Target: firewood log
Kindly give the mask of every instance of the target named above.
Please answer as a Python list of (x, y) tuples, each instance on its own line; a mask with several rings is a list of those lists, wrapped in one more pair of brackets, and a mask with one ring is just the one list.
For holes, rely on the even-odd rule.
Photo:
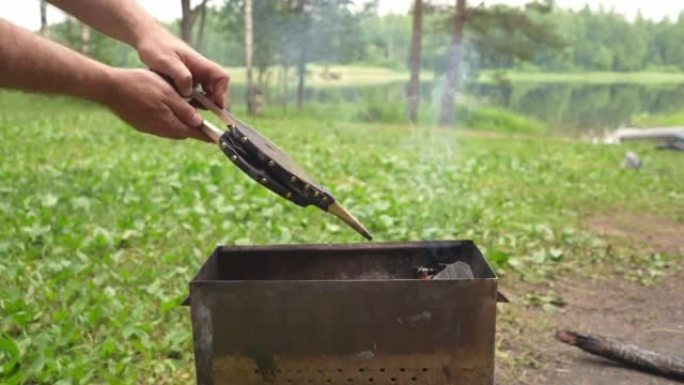
[(585, 351), (620, 363), (627, 367), (636, 369), (647, 372), (682, 381), (684, 381), (684, 360), (680, 358), (667, 356), (659, 353), (644, 349), (632, 344), (622, 342), (612, 338), (582, 334), (571, 331), (558, 331), (555, 336), (556, 339), (567, 344), (575, 346)]

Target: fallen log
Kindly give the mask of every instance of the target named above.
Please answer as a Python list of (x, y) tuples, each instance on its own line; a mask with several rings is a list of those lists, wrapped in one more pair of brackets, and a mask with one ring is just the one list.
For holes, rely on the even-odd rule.
[(620, 142), (630, 140), (678, 140), (684, 133), (684, 127), (671, 127), (667, 128), (657, 128), (645, 129), (625, 128), (619, 129), (611, 135)]
[(684, 360), (675, 357), (671, 357), (655, 352), (643, 349), (635, 345), (622, 342), (612, 338), (582, 334), (571, 331), (558, 331), (555, 336), (556, 339), (567, 344), (577, 347), (589, 353), (622, 363), (624, 366), (682, 381), (684, 381)]

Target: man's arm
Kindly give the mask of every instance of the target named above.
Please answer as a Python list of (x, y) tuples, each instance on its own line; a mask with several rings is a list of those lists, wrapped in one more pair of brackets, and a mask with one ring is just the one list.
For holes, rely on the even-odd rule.
[(178, 90), (183, 96), (190, 96), (193, 86), (193, 82), (201, 84), (203, 89), (213, 101), (221, 107), (225, 105), (225, 96), (229, 80), (227, 73), (219, 66), (205, 58), (166, 30), (141, 8), (136, 0), (49, 0), (49, 2), (71, 14), (100, 31), (132, 46), (137, 50), (142, 61), (152, 70), (168, 75), (173, 79)]
[(176, 93), (172, 87), (157, 75), (147, 70), (129, 70), (113, 68), (95, 61), (14, 25), (0, 18), (0, 87), (39, 92), (58, 93), (94, 101), (106, 105), (123, 119), (141, 131), (165, 137), (180, 139), (190, 137), (208, 140), (199, 129), (202, 119), (198, 112)]
[(50, 42), (16, 26), (0, 18), (0, 83), (0, 87), (42, 92), (61, 93), (85, 99), (102, 102), (109, 87), (112, 74), (109, 67), (105, 65), (80, 55), (60, 45)]

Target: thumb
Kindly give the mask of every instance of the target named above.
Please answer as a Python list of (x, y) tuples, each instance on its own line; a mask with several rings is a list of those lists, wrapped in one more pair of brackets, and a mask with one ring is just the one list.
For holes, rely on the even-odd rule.
[(167, 101), (167, 104), (179, 120), (190, 128), (197, 128), (202, 125), (203, 119), (199, 112), (193, 107), (185, 100), (175, 95), (171, 99)]
[(167, 75), (172, 79), (175, 87), (181, 96), (185, 97), (189, 97), (192, 95), (193, 87), (193, 78), (190, 71), (180, 59), (175, 58), (165, 63), (165, 68), (157, 68), (158, 71)]

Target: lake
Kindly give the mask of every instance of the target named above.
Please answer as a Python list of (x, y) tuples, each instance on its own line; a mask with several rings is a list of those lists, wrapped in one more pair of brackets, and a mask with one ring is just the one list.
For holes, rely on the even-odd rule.
[[(508, 109), (526, 116), (530, 116), (545, 122), (554, 132), (575, 135), (607, 130), (631, 125), (633, 117), (643, 114), (665, 114), (684, 110), (684, 83), (664, 84), (619, 83), (605, 84), (557, 82), (519, 83), (515, 82), (508, 85), (499, 85), (492, 83), (471, 83), (466, 85), (463, 99), (471, 103), (485, 104)], [(345, 87), (307, 88), (305, 98), (307, 102), (329, 103), (350, 102), (354, 103), (403, 104), (406, 82), (395, 82), (382, 85), (355, 87)], [(424, 82), (421, 87), (423, 112), (439, 104), (440, 92), (434, 88), (431, 82)], [(243, 104), (244, 87), (233, 86), (234, 101), (238, 104)], [(290, 105), (294, 104), (295, 97), (293, 88), (290, 88)], [(278, 103), (272, 95), (270, 103)]]
[(546, 123), (555, 130), (583, 132), (617, 128), (630, 125), (633, 117), (643, 114), (666, 114), (684, 110), (684, 84), (611, 84), (534, 83), (515, 83), (510, 86), (499, 86), (491, 84), (476, 84), (469, 86), (468, 92), (496, 106), (503, 107), (528, 116), (532, 116)]

